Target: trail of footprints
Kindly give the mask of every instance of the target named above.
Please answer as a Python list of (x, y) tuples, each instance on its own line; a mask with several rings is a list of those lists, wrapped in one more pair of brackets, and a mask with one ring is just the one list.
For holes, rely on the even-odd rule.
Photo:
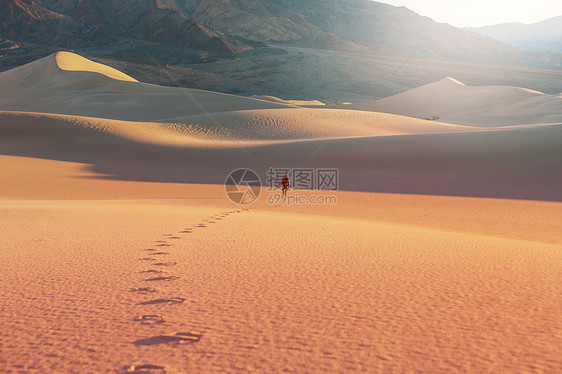
[[(166, 247), (171, 247), (174, 245), (169, 241), (174, 241), (182, 239), (182, 235), (193, 233), (196, 229), (206, 228), (208, 224), (214, 224), (233, 214), (242, 213), (250, 209), (239, 209), (241, 210), (225, 211), (202, 220), (191, 227), (187, 227), (183, 229), (176, 234), (164, 234), (164, 240), (157, 240), (151, 248), (146, 248), (142, 249), (144, 257), (139, 258), (139, 261), (150, 262), (151, 268), (139, 272), (148, 277), (143, 279), (143, 284), (157, 284), (160, 282), (169, 282), (178, 280), (182, 277), (174, 275), (167, 275), (163, 268), (167, 267), (171, 267), (177, 264), (175, 261), (165, 261), (165, 256), (172, 254), (163, 249)], [(179, 332), (172, 335), (159, 335), (134, 341), (133, 344), (137, 346), (151, 346), (163, 344), (178, 346), (192, 344), (200, 341), (203, 335), (186, 332)], [(165, 367), (157, 365), (147, 364), (143, 365), (129, 365), (124, 368), (124, 372), (129, 373), (138, 373), (155, 374), (166, 373)], [(175, 297), (157, 298), (140, 302), (139, 305), (153, 306), (160, 306), (180, 304), (184, 302), (185, 298)], [(160, 325), (165, 324), (165, 320), (162, 315), (156, 314), (143, 314), (133, 319), (135, 321), (145, 325)], [(144, 286), (132, 288), (129, 291), (145, 295), (158, 293), (158, 289), (151, 287)]]

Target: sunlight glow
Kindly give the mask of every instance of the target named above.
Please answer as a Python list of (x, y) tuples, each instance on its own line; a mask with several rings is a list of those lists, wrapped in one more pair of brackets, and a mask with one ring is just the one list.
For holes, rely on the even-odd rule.
[(457, 27), (479, 27), (511, 22), (534, 23), (556, 16), (562, 15), (562, 0), (473, 0), (469, 1), (463, 0), (379, 0), (377, 1), (397, 6), (404, 6), (421, 15), (429, 17), (438, 22), (450, 24)]

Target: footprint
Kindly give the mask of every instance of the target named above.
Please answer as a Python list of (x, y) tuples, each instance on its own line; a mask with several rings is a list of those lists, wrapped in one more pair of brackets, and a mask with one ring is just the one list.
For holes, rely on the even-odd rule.
[(157, 277), (145, 279), (145, 281), (169, 281), (176, 280), (180, 278), (179, 276), (159, 276), (161, 277)]
[(198, 224), (194, 226), (197, 227), (201, 227), (199, 228), (206, 227), (206, 225), (202, 224)]
[(167, 255), (171, 253), (168, 252), (156, 252), (151, 255)]
[(141, 365), (135, 365), (125, 366), (124, 369), (124, 373), (143, 374), (166, 374), (165, 367), (157, 365), (149, 364), (145, 364)]
[(181, 239), (182, 238), (177, 236), (173, 236), (168, 239), (175, 239), (173, 240), (177, 239)]
[(140, 258), (137, 260), (142, 261), (153, 261), (157, 259), (150, 257), (143, 257), (145, 258)]
[(189, 230), (184, 230), (179, 233), (190, 233), (193, 231)]
[(153, 293), (157, 292), (157, 290), (153, 288), (147, 287), (143, 287), (139, 288), (132, 288), (131, 287), (130, 292), (147, 293)]
[(163, 273), (165, 272), (161, 270), (149, 269), (150, 270), (146, 270), (139, 272), (142, 273)]
[(143, 324), (160, 324), (165, 322), (165, 321), (161, 315), (141, 315), (134, 319), (134, 321), (138, 321), (142, 323)]
[(143, 249), (143, 251), (155, 251), (155, 249), (151, 248), (145, 248), (147, 249)]
[(214, 221), (211, 221), (207, 222), (212, 224), (213, 223), (217, 223)]
[(171, 244), (166, 244), (165, 243), (156, 245), (158, 247), (164, 247), (171, 246)]
[(171, 344), (177, 345), (180, 344), (192, 344), (200, 341), (203, 335), (188, 333), (177, 333), (174, 335), (161, 335), (143, 339), (137, 340), (132, 344), (143, 346), (148, 345)]
[(154, 242), (158, 243), (166, 243), (166, 241), (164, 240), (159, 240)]
[(175, 304), (182, 303), (186, 300), (183, 298), (170, 298), (166, 299), (157, 299), (139, 303), (139, 305), (146, 305), (165, 304)]
[(152, 264), (152, 265), (157, 266), (173, 266), (177, 264), (177, 262), (160, 262), (156, 263)]

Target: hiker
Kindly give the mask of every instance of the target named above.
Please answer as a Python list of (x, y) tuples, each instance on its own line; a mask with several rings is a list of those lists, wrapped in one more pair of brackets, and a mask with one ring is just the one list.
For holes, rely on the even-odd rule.
[(286, 173), (282, 179), (281, 183), (282, 187), (283, 197), (286, 197), (287, 193), (288, 188), (289, 190), (289, 184), (290, 186), (289, 180), (287, 176), (287, 174)]

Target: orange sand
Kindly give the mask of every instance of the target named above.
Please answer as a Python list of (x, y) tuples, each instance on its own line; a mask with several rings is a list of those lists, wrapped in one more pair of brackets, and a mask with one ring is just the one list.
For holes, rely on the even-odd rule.
[[(561, 203), (548, 202), (337, 192), (337, 206), (270, 206), (262, 199), (247, 212), (227, 201), (221, 186), (125, 182), (86, 178), (85, 165), (16, 157), (0, 156), (3, 181), (0, 219), (4, 234), (0, 238), (3, 299), (1, 306), (1, 372), (123, 372), (135, 365), (151, 364), (164, 367), (167, 373), (245, 371), (274, 372), (350, 372), (354, 371), (499, 372), (503, 371), (554, 372), (562, 367), (561, 350), (562, 238), (560, 234)], [(197, 342), (178, 343), (170, 340), (184, 331), (201, 337)], [(136, 316), (159, 314), (165, 322), (152, 324), (135, 321)], [(138, 305), (169, 298), (181, 298), (182, 303)], [(130, 290), (151, 287), (156, 292), (144, 293)], [(146, 281), (151, 278), (171, 276), (179, 279)], [(9, 187), (17, 179), (23, 188), (17, 190)]]

